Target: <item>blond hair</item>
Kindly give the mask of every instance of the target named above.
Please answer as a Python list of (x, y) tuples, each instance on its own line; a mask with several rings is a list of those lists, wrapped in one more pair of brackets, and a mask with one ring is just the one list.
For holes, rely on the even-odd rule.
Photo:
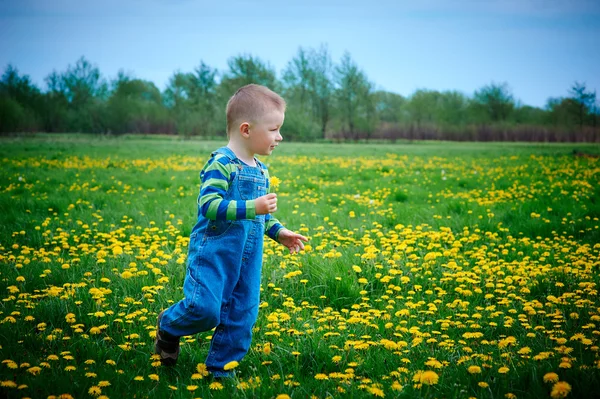
[(226, 110), (227, 122), (227, 135), (229, 136), (231, 130), (236, 125), (243, 122), (255, 122), (266, 113), (274, 108), (283, 112), (285, 111), (286, 103), (284, 99), (276, 93), (264, 86), (255, 84), (249, 84), (238, 89), (234, 95), (229, 99)]

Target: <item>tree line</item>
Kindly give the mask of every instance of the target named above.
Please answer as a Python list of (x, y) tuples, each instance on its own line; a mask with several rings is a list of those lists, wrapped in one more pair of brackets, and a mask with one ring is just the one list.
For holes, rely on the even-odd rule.
[(122, 70), (113, 79), (107, 80), (96, 66), (83, 56), (61, 72), (53, 71), (44, 79), (46, 87), (43, 91), (11, 64), (5, 68), (0, 83), (0, 132), (81, 132), (101, 134), (141, 133), (146, 134), (173, 134), (211, 138), (225, 135), (225, 106), (228, 99), (240, 86), (250, 83), (265, 85), (282, 94), (288, 104), (284, 129), (286, 139), (301, 141), (329, 140), (418, 139), (521, 141), (575, 141), (598, 142), (600, 113), (595, 91), (588, 90), (584, 83), (574, 82), (567, 97), (549, 98), (544, 108), (533, 107), (522, 103), (514, 98), (508, 84), (491, 82), (470, 95), (455, 91), (418, 90), (408, 97), (376, 88), (347, 51), (336, 64), (327, 47), (300, 48), (278, 77), (274, 68), (257, 57), (245, 54), (230, 57), (227, 71), (220, 71), (202, 62), (192, 71), (175, 71), (162, 93), (152, 81), (140, 79)]

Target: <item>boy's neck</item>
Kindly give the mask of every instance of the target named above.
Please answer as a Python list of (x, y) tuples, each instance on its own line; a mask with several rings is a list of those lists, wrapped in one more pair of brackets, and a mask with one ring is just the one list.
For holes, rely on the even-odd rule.
[(254, 156), (254, 154), (249, 151), (243, 146), (233, 140), (230, 140), (227, 145), (228, 148), (233, 151), (237, 158), (246, 164), (250, 166), (256, 166), (256, 162)]

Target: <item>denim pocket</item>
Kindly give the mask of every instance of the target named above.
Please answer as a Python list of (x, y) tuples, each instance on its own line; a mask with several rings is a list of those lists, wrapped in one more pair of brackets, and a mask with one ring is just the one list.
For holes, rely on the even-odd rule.
[(255, 176), (239, 175), (238, 178), (237, 186), (240, 197), (243, 200), (252, 200), (257, 198), (262, 195), (260, 193), (266, 191), (265, 186), (265, 180)]
[(217, 238), (227, 233), (228, 231), (235, 222), (226, 220), (210, 220), (207, 226), (204, 237), (209, 240)]

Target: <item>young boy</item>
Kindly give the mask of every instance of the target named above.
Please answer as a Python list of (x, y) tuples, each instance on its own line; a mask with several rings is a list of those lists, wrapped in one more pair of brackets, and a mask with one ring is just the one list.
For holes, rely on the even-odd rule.
[(198, 203), (198, 220), (190, 235), (186, 277), (183, 286), (185, 298), (162, 312), (158, 316), (155, 350), (164, 365), (174, 365), (179, 354), (179, 338), (215, 328), (206, 362), (207, 369), (217, 378), (231, 375), (223, 368), (228, 362), (241, 360), (250, 348), (252, 330), (258, 313), (264, 234), (284, 245), (293, 253), (303, 249), (307, 238), (283, 227), (271, 214), (277, 210), (277, 195), (269, 192), (269, 175), (266, 166), (256, 158), (254, 154), (269, 155), (282, 140), (280, 129), (283, 123), (286, 103), (280, 96), (264, 86), (250, 84), (239, 89), (230, 99), (227, 105), (227, 123), (228, 145), (213, 152), (200, 174), (202, 183)]

